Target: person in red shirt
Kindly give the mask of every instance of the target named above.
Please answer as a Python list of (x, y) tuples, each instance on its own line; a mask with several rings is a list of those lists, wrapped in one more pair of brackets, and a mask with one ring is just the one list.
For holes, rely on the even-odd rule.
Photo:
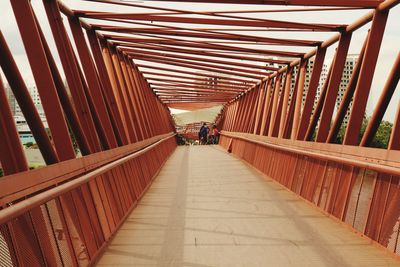
[(214, 126), (213, 124), (211, 136), (212, 140), (213, 145), (214, 144), (218, 144), (219, 138), (219, 132), (215, 124)]

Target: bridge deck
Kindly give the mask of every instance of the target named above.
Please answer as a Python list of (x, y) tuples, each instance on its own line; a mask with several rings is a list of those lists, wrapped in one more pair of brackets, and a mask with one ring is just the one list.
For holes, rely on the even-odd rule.
[(400, 263), (350, 230), (331, 219), (273, 181), (264, 177), (245, 164), (215, 147), (207, 146), (179, 147), (168, 161), (150, 189), (119, 231), (98, 263), (98, 266), (184, 266), (192, 267), (233, 266), (400, 266)]

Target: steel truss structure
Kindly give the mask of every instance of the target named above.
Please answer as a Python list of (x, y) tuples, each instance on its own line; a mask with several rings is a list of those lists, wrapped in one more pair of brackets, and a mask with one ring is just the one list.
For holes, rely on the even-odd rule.
[[(390, 10), (399, 4), (399, 0), (285, 0), (255, 1), (218, 0), (211, 3), (230, 4), (261, 4), (265, 7), (248, 10), (194, 11), (123, 0), (81, 0), (82, 4), (92, 3), (93, 9), (72, 9), (60, 0), (42, 0), (52, 37), (45, 33), (29, 0), (9, 0), (11, 5), (49, 126), (45, 128), (30, 96), (26, 84), (5, 37), (0, 31), (0, 65), (47, 165), (43, 168), (30, 171), (4, 89), (4, 83), (0, 79), (0, 161), (5, 174), (0, 180), (0, 265), (29, 266), (85, 266), (94, 264), (122, 223), (150, 185), (152, 180), (176, 146), (174, 139), (175, 128), (168, 107), (191, 109), (223, 104), (223, 108), (215, 123), (222, 132), (221, 145), (304, 198), (396, 254), (399, 234), (400, 202), (400, 105), (396, 116), (387, 150), (368, 147), (374, 138), (398, 83), (400, 74), (400, 53), (395, 51), (397, 57), (365, 132), (360, 140), (360, 133), (378, 57)], [(365, 10), (365, 15), (351, 24), (313, 23), (279, 20), (260, 18), (253, 14), (302, 13), (344, 12)], [(334, 112), (338, 91), (353, 33), (365, 25), (370, 27), (338, 112)], [(328, 49), (338, 44), (325, 82), (317, 93)], [(332, 144), (336, 139), (348, 110), (350, 115), (342, 144)], [(304, 39), (271, 37), (278, 32), (304, 34)], [(312, 32), (332, 34), (327, 40), (311, 40), (308, 35)], [(306, 69), (313, 68), (309, 83), (305, 89)], [(200, 9), (210, 1), (192, 0)], [(54, 41), (56, 52), (50, 48)], [(118, 8), (124, 12), (109, 11)]]

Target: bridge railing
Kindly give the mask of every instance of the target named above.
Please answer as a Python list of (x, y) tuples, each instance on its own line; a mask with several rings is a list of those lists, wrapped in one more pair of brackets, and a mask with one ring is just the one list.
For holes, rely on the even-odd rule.
[(0, 212), (0, 261), (3, 266), (83, 266), (92, 265), (128, 215), (145, 192), (164, 163), (176, 146), (174, 133), (161, 135), (126, 146), (55, 164), (36, 170), (9, 175), (0, 180), (0, 201), (3, 208)]
[(266, 175), (275, 180), (293, 192), (321, 209), (328, 214), (353, 228), (358, 232), (398, 255), (400, 254), (398, 247), (399, 243), (400, 195), (400, 151), (372, 148), (344, 146), (335, 144), (312, 143), (303, 141), (295, 141), (243, 133), (223, 132), (220, 141), (220, 145), (247, 162)]

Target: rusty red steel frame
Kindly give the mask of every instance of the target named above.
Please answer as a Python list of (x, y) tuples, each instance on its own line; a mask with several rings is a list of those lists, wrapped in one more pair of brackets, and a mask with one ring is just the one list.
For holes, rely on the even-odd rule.
[[(361, 129), (390, 10), (399, 4), (400, 0), (297, 0), (245, 1), (231, 0), (211, 1), (193, 0), (184, 2), (231, 4), (262, 4), (269, 8), (257, 9), (248, 6), (242, 10), (200, 11), (171, 8), (166, 4), (153, 5), (145, 0), (141, 2), (116, 0), (80, 0), (94, 6), (122, 8), (123, 12), (72, 9), (60, 0), (42, 0), (48, 25), (43, 25), (43, 18), (37, 17), (30, 0), (6, 0), (10, 3), (48, 124), (48, 129), (41, 119), (6, 37), (0, 31), (0, 66), (5, 78), (0, 76), (0, 161), (5, 176), (0, 179), (0, 266), (86, 266), (94, 264), (129, 213), (136, 205), (176, 146), (175, 132), (197, 140), (200, 122), (177, 128), (169, 111), (173, 107), (191, 110), (221, 104), (223, 108), (214, 123), (221, 132), (220, 145), (294, 192), (399, 256), (398, 248), (400, 208), (400, 105), (397, 110), (387, 149), (369, 148), (398, 85), (400, 73), (400, 52), (394, 51), (395, 61), (364, 133)], [(30, 171), (5, 92), (7, 81), (47, 166)], [(338, 110), (334, 111), (347, 56), (357, 30), (365, 26), (370, 27)], [(317, 12), (352, 12), (365, 12), (363, 16), (350, 24), (292, 22), (290, 14), (303, 13), (311, 16)], [(322, 85), (321, 78), (329, 50), (335, 50), (333, 59)], [(265, 19), (253, 14), (287, 13), (286, 20)], [(327, 41), (309, 37), (310, 31), (332, 36)], [(276, 37), (278, 32), (305, 36), (300, 39)], [(343, 140), (337, 140), (339, 131), (345, 125)], [(306, 87), (306, 78), (311, 67), (312, 71)], [(348, 111), (350, 119), (345, 124), (344, 119)], [(46, 34), (48, 27), (53, 35)]]
[[(383, 1), (373, 11), (353, 24), (347, 26), (336, 36), (322, 43), (319, 47), (264, 79), (252, 89), (232, 100), (224, 106), (216, 121), (218, 128), (223, 129), (220, 141), (221, 146), (275, 180), (293, 192), (395, 254), (400, 255), (399, 242), (400, 227), (398, 223), (400, 216), (399, 203), (400, 167), (399, 130), (400, 110), (399, 106), (387, 149), (369, 148), (377, 132), (398, 84), (400, 76), (400, 51), (393, 51), (396, 59), (390, 71), (380, 97), (365, 131), (360, 130), (365, 115), (368, 98), (389, 11), (399, 1)], [(340, 104), (338, 114), (333, 113), (349, 47), (354, 31), (369, 22), (371, 23), (352, 75)], [(319, 83), (327, 48), (338, 41), (338, 45), (332, 63), (322, 86)], [(308, 89), (304, 92), (304, 64), (315, 55)], [(342, 141), (337, 138), (339, 129), (345, 125), (345, 133)], [(295, 88), (288, 93), (287, 80)], [(297, 76), (292, 80), (293, 66), (297, 69)], [(346, 112), (349, 112), (349, 119), (346, 126), (344, 119)]]

